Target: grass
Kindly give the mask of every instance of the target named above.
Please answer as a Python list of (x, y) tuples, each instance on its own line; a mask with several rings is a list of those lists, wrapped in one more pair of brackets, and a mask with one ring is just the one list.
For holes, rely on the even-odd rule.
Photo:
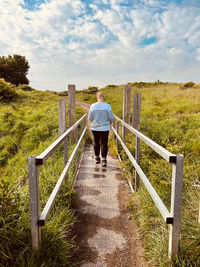
[[(132, 93), (137, 92), (141, 93), (142, 98), (141, 105), (141, 132), (174, 154), (184, 154), (184, 171), (182, 209), (180, 244), (180, 252), (179, 257), (170, 262), (168, 258), (168, 228), (163, 221), (148, 193), (142, 184), (140, 190), (132, 196), (132, 202), (133, 216), (138, 224), (142, 238), (145, 242), (145, 256), (150, 266), (183, 266), (200, 266), (200, 225), (198, 222), (198, 217), (200, 194), (200, 162), (199, 158), (200, 150), (200, 85), (193, 85), (190, 87), (175, 83), (165, 83), (158, 82), (154, 83), (131, 83), (132, 87)], [(172, 169), (170, 164), (166, 162), (143, 143), (141, 143), (141, 165), (143, 170), (168, 208), (170, 207), (171, 180), (171, 175)], [(122, 118), (123, 108), (123, 85), (117, 86), (111, 85), (101, 89), (105, 94), (106, 98), (106, 102), (110, 103), (115, 114)], [(124, 151), (120, 151), (123, 159), (122, 166), (126, 169), (125, 176), (134, 176), (134, 170)], [(133, 155), (135, 154), (135, 139), (131, 133), (126, 138), (126, 143)], [(87, 98), (90, 103), (96, 100), (93, 96), (80, 93), (79, 99)], [(116, 154), (115, 142), (111, 140), (110, 144), (112, 152)]]
[[(0, 237), (0, 266), (73, 266), (70, 259), (74, 246), (74, 241), (71, 235), (71, 228), (76, 219), (70, 205), (71, 201), (76, 197), (76, 193), (70, 190), (70, 182), (64, 184), (46, 225), (42, 230), (42, 248), (36, 255), (31, 250), (29, 196), (27, 162), (27, 157), (31, 155), (38, 155), (58, 137), (57, 92), (40, 92), (31, 88), (27, 91), (22, 86), (15, 88), (0, 79)], [(200, 195), (200, 162), (199, 158), (200, 148), (200, 86), (186, 87), (179, 84), (157, 83), (132, 83), (132, 94), (139, 91), (142, 95), (141, 132), (173, 153), (180, 153), (184, 155), (184, 170), (183, 201), (179, 258), (173, 259), (172, 266), (200, 266), (200, 227), (197, 221)], [(140, 190), (132, 196), (132, 202), (128, 203), (127, 208), (133, 212), (133, 216), (139, 227), (141, 236), (145, 243), (145, 256), (150, 266), (167, 266), (171, 264), (168, 259), (168, 228), (163, 222), (161, 217), (145, 188), (142, 184)], [(141, 164), (142, 168), (164, 202), (169, 207), (170, 203), (171, 179), (171, 166), (153, 152), (145, 144), (141, 144)], [(62, 146), (40, 169), (41, 208), (44, 206), (63, 168), (63, 151)], [(101, 89), (105, 93), (106, 101), (110, 103), (115, 114), (122, 118), (123, 86), (111, 85)], [(122, 150), (123, 167), (126, 168), (125, 175), (134, 175), (134, 169)], [(92, 103), (96, 101), (95, 94), (85, 94), (81, 91), (77, 95), (78, 99)], [(134, 156), (135, 150), (135, 140), (130, 133), (127, 137), (126, 144)], [(109, 142), (113, 154), (117, 153), (114, 140), (111, 138)], [(77, 119), (83, 113), (81, 109), (77, 109)], [(72, 174), (75, 164), (74, 162), (68, 179), (72, 179)], [(75, 144), (70, 143), (70, 152)]]
[[(63, 185), (47, 223), (42, 229), (42, 246), (37, 255), (33, 253), (31, 247), (30, 222), (29, 192), (27, 162), (28, 155), (38, 155), (43, 151), (54, 141), (58, 138), (58, 105), (57, 101), (59, 97), (56, 92), (40, 92), (36, 90), (24, 91), (22, 87), (14, 87), (8, 83), (0, 80), (0, 92), (3, 97), (5, 90), (13, 90), (4, 98), (2, 97), (0, 101), (0, 237), (0, 266), (72, 266), (70, 261), (71, 253), (74, 248), (73, 236), (71, 236), (71, 228), (76, 219), (73, 211), (70, 206), (71, 201), (77, 196), (71, 189), (71, 182), (73, 170), (75, 169), (75, 162), (73, 162), (68, 179)], [(60, 147), (55, 153), (40, 169), (40, 187), (41, 209), (43, 208), (54, 186), (64, 167), (64, 158), (63, 147)], [(69, 141), (69, 155), (71, 154), (74, 147), (73, 143)], [(77, 107), (77, 120), (83, 113), (81, 109)], [(12, 92), (12, 99), (8, 97)]]

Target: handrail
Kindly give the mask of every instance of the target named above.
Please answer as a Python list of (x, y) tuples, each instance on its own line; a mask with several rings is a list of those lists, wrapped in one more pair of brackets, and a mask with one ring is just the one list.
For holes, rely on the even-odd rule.
[[(28, 159), (29, 184), (30, 198), (31, 223), (32, 248), (37, 251), (39, 249), (41, 241), (41, 226), (44, 226), (50, 212), (54, 204), (58, 194), (60, 190), (64, 180), (66, 177), (73, 160), (76, 155), (76, 166), (78, 166), (78, 159), (77, 155), (78, 149), (83, 140), (85, 133), (87, 128), (85, 119), (87, 114), (84, 114), (78, 121), (65, 132), (44, 151), (38, 156), (29, 156)], [(76, 146), (71, 155), (69, 159), (70, 160), (66, 160), (65, 166), (46, 204), (42, 212), (40, 217), (40, 201), (39, 178), (39, 168), (55, 151), (62, 143), (66, 141), (67, 136), (76, 128)], [(78, 126), (82, 122), (81, 129), (82, 133), (78, 141)], [(74, 176), (71, 184), (73, 185)], [(83, 147), (81, 145), (81, 152)]]
[(44, 151), (38, 156), (36, 158), (36, 164), (38, 165), (42, 165), (57, 148), (71, 132), (72, 131), (75, 129), (86, 116), (88, 114), (84, 114), (80, 119), (65, 132), (55, 141)]
[(46, 204), (38, 221), (39, 226), (44, 226), (50, 212), (52, 208), (62, 185), (67, 173), (68, 173), (70, 167), (78, 149), (81, 142), (83, 138), (86, 131), (86, 127), (85, 127), (81, 136), (78, 141), (78, 142), (69, 159), (65, 167), (53, 190)]
[(164, 204), (153, 187), (144, 173), (141, 168), (136, 161), (120, 137), (117, 133), (113, 126), (112, 129), (115, 134), (117, 138), (120, 142), (125, 151), (129, 158), (136, 170), (143, 182), (146, 187), (147, 190), (151, 196), (153, 200), (160, 212), (166, 224), (172, 224), (173, 222), (173, 217)]
[(131, 132), (136, 136), (138, 137), (145, 143), (170, 163), (176, 163), (176, 155), (175, 155), (168, 151), (166, 149), (159, 145), (149, 138), (145, 136), (145, 135), (138, 131), (116, 116), (114, 114), (115, 119), (119, 121)]
[[(116, 116), (114, 117), (117, 121), (117, 125), (116, 130), (113, 126), (112, 129), (116, 137), (116, 145), (118, 145), (118, 141), (120, 142), (127, 155), (134, 167), (137, 175), (135, 177), (135, 192), (139, 184), (138, 177), (139, 176), (143, 182), (146, 188), (166, 223), (170, 225), (169, 228), (169, 239), (168, 254), (170, 258), (175, 255), (178, 254), (179, 246), (180, 225), (181, 219), (181, 210), (182, 188), (184, 158), (183, 155), (178, 154), (174, 155), (132, 127)], [(140, 139), (170, 163), (172, 163), (172, 172), (171, 195), (171, 202), (170, 213), (164, 204), (151, 184), (139, 165), (140, 145)], [(119, 130), (119, 121), (125, 127), (132, 133), (136, 136), (136, 161), (118, 134)], [(123, 139), (125, 139), (124, 130), (123, 132)], [(132, 188), (132, 184), (130, 187)]]

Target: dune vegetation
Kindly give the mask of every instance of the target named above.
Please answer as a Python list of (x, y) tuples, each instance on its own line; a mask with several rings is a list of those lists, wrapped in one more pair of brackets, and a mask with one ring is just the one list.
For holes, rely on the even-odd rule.
[[(0, 78), (0, 237), (0, 266), (73, 266), (70, 260), (72, 252), (75, 248), (74, 239), (70, 232), (76, 219), (70, 205), (72, 200), (76, 197), (76, 193), (70, 190), (68, 182), (64, 184), (48, 222), (42, 229), (42, 247), (38, 254), (34, 254), (31, 249), (29, 194), (27, 160), (29, 155), (38, 155), (52, 143), (58, 136), (58, 98), (62, 98), (57, 93), (48, 91), (40, 92), (27, 85), (14, 86)], [(183, 197), (180, 244), (180, 253), (178, 258), (173, 259), (172, 266), (200, 266), (200, 225), (198, 221), (200, 190), (200, 86), (190, 82), (185, 84), (169, 83), (158, 82), (152, 83), (131, 83), (132, 93), (137, 92), (142, 93), (141, 120), (141, 132), (171, 152), (184, 155), (184, 174)], [(150, 266), (170, 266), (168, 255), (168, 229), (142, 183), (141, 188), (136, 194), (132, 194), (132, 200), (126, 204), (140, 230), (141, 239), (144, 240), (145, 256)], [(141, 167), (168, 208), (170, 204), (171, 178), (171, 166), (158, 156), (149, 148), (141, 142)], [(41, 208), (44, 206), (64, 166), (62, 146), (40, 169), (40, 182)], [(114, 113), (122, 119), (123, 85), (109, 85), (101, 89), (105, 93), (107, 102), (111, 104)], [(77, 99), (90, 103), (96, 102), (96, 87), (91, 87), (86, 91), (77, 92)], [(121, 149), (120, 154), (123, 159), (122, 166), (124, 171), (124, 177), (134, 177), (134, 169)], [(134, 156), (135, 150), (135, 137), (129, 133), (125, 142)], [(117, 153), (113, 136), (111, 134), (110, 143), (110, 149), (113, 154)], [(77, 120), (83, 114), (83, 110), (77, 107)], [(75, 146), (71, 141), (69, 154)], [(62, 97), (68, 94), (65, 92)]]
[[(198, 224), (200, 192), (200, 85), (195, 85), (192, 81), (185, 84), (169, 83), (157, 82), (153, 83), (129, 83), (132, 87), (132, 94), (135, 92), (141, 93), (141, 132), (174, 154), (184, 154), (184, 174), (183, 187), (182, 210), (180, 245), (180, 256), (173, 261), (173, 266), (200, 266), (200, 224)], [(168, 228), (163, 221), (156, 207), (141, 181), (141, 189), (135, 194), (133, 194), (131, 202), (127, 204), (127, 208), (132, 212), (134, 218), (137, 222), (145, 245), (145, 256), (151, 266), (170, 266), (168, 258)], [(170, 207), (171, 182), (172, 166), (166, 162), (151, 149), (141, 142), (141, 165), (143, 170), (168, 208)], [(122, 119), (123, 99), (123, 85), (110, 85), (100, 89), (105, 93), (106, 101), (111, 104), (114, 113)], [(124, 151), (121, 149), (120, 154), (123, 159), (122, 165), (125, 170), (125, 177), (134, 177), (134, 170)], [(126, 144), (134, 156), (135, 154), (135, 137), (129, 133), (126, 139)], [(95, 95), (79, 92), (79, 98), (83, 100), (91, 103), (95, 101)], [(110, 147), (112, 152), (116, 154), (115, 142), (110, 139)]]
[[(38, 155), (43, 151), (54, 141), (58, 138), (58, 98), (62, 98), (55, 92), (46, 91), (44, 92), (38, 91), (27, 85), (21, 85), (17, 87), (0, 79), (0, 237), (0, 266), (59, 266), (72, 266), (69, 262), (74, 242), (71, 233), (72, 226), (75, 220), (74, 212), (70, 207), (71, 200), (77, 195), (71, 189), (67, 182), (63, 185), (55, 206), (51, 213), (50, 218), (45, 227), (42, 228), (42, 247), (38, 254), (34, 255), (31, 248), (30, 223), (29, 191), (27, 161), (29, 155)], [(64, 159), (63, 146), (40, 168), (40, 187), (41, 209), (45, 204), (54, 186), (64, 167)], [(77, 120), (83, 113), (80, 108), (77, 108)], [(70, 143), (69, 150), (69, 154), (72, 152), (74, 145)]]

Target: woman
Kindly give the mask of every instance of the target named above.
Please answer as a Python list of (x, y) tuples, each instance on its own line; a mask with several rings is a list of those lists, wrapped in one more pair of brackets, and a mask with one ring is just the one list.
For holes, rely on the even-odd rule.
[(107, 163), (107, 159), (108, 145), (107, 147), (109, 133), (110, 125), (114, 118), (111, 107), (109, 104), (104, 102), (104, 95), (102, 92), (98, 92), (97, 95), (97, 102), (91, 105), (88, 118), (91, 122), (91, 130), (93, 135), (94, 143), (94, 149), (96, 164), (99, 164), (101, 161), (100, 157), (100, 153), (101, 151), (102, 161), (102, 167), (106, 167)]

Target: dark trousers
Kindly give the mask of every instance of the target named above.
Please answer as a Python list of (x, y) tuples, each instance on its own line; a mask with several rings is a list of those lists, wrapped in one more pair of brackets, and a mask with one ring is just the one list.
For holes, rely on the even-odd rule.
[(106, 158), (108, 150), (108, 144), (107, 146), (108, 141), (109, 131), (93, 131), (92, 129), (94, 144), (94, 149), (95, 157), (99, 157), (100, 153), (101, 150), (101, 156), (104, 158)]

